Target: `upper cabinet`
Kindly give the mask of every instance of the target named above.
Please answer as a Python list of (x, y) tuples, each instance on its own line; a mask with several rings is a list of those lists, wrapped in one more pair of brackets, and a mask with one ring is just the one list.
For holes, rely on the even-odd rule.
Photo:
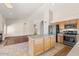
[(79, 30), (79, 20), (77, 20), (77, 27)]
[(76, 29), (77, 28), (78, 30), (79, 26), (79, 20), (77, 19), (72, 19), (74, 20), (69, 20), (56, 23), (60, 25), (59, 26), (60, 30), (64, 29), (68, 29), (75, 28)]

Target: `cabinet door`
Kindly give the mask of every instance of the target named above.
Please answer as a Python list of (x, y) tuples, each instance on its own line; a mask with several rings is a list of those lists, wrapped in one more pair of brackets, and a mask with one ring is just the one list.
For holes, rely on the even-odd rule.
[(60, 29), (64, 29), (64, 26), (65, 22), (60, 22), (59, 25)]
[(63, 36), (64, 35), (60, 36), (60, 43), (63, 43)]
[(59, 44), (60, 42), (60, 36), (58, 34), (58, 39), (57, 37)]
[(51, 38), (51, 48), (55, 47), (56, 41), (56, 37), (54, 36), (49, 37)]
[(79, 29), (79, 20), (77, 20), (77, 29)]
[(43, 47), (44, 49), (43, 44), (43, 38), (39, 38), (35, 40), (34, 43), (34, 54), (37, 55), (43, 52)]
[(79, 40), (79, 35), (76, 35), (76, 42), (78, 42)]
[(49, 49), (50, 49), (50, 37), (45, 37), (44, 40), (44, 49), (45, 51)]
[(59, 43), (63, 43), (63, 35), (58, 35), (58, 41)]

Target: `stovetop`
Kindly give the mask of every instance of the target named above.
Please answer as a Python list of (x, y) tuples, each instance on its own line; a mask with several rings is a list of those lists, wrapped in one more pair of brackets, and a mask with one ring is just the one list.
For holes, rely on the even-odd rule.
[(77, 35), (77, 31), (65, 31), (64, 34), (73, 35)]

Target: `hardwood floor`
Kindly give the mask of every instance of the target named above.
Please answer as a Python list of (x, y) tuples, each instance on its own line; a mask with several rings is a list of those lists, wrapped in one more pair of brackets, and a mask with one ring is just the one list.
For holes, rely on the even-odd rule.
[[(23, 42), (25, 43), (21, 43), (12, 45), (4, 46), (0, 46), (0, 56), (3, 55), (1, 56), (6, 56), (4, 55), (9, 56), (29, 56), (28, 51), (28, 42)], [(55, 48), (49, 49), (51, 50), (46, 51), (43, 53), (37, 56), (66, 56), (72, 48), (72, 47), (61, 44), (57, 43), (56, 44)]]
[(54, 55), (55, 56), (66, 56), (72, 48), (73, 47), (67, 46), (64, 47), (64, 48), (59, 51), (59, 52)]
[(57, 42), (55, 48), (53, 48), (40, 55), (41, 56), (66, 56), (72, 48), (73, 47), (68, 46), (58, 43)]

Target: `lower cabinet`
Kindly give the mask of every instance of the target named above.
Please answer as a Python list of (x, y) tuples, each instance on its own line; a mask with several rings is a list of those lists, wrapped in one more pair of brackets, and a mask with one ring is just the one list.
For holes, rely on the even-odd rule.
[(79, 35), (76, 35), (76, 42), (78, 42), (79, 40)]
[(45, 37), (44, 40), (44, 51), (47, 51), (50, 47), (51, 40), (50, 37)]
[(29, 39), (29, 49), (30, 55), (38, 55), (44, 52), (45, 51), (46, 51), (54, 47), (55, 47), (56, 40), (55, 37), (51, 36), (50, 38), (50, 36), (46, 36), (46, 37), (37, 38)]
[(58, 34), (58, 41), (59, 43), (63, 43), (64, 38), (62, 34)]
[(37, 55), (43, 52), (44, 50), (43, 51), (44, 47), (43, 49), (44, 45), (43, 42), (43, 38), (38, 38), (38, 39), (34, 41), (34, 54)]
[(56, 37), (55, 36), (51, 36), (50, 39), (51, 39), (50, 46), (51, 48), (55, 47), (56, 41)]

